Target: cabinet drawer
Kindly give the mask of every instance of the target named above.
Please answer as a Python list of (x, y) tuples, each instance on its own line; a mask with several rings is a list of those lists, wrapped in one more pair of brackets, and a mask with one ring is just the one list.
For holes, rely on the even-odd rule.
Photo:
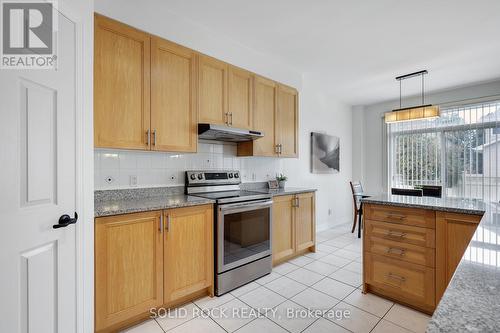
[(408, 262), (435, 268), (435, 249), (416, 245), (389, 240), (372, 236), (364, 239), (364, 251)]
[(435, 304), (435, 283), (434, 279), (435, 273), (435, 269), (419, 265), (404, 262), (369, 253), (365, 253), (365, 282), (373, 286), (383, 293), (387, 293), (387, 296), (394, 298), (406, 303), (432, 308)]
[(365, 238), (370, 239), (371, 237), (375, 237), (401, 243), (411, 244), (431, 248), (435, 248), (435, 230), (431, 229), (382, 222), (374, 221), (365, 218)]
[(435, 212), (431, 210), (408, 208), (389, 206), (385, 206), (369, 204), (365, 204), (363, 207), (363, 213), (366, 219), (391, 223), (416, 226), (435, 229)]

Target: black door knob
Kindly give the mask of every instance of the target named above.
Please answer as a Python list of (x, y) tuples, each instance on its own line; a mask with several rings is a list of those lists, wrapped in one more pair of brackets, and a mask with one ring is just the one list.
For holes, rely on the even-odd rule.
[(66, 214), (62, 215), (59, 219), (58, 224), (53, 225), (54, 230), (55, 229), (59, 228), (66, 227), (71, 224), (75, 224), (77, 222), (78, 218), (78, 214), (75, 212), (74, 216), (76, 217), (72, 218), (68, 215)]

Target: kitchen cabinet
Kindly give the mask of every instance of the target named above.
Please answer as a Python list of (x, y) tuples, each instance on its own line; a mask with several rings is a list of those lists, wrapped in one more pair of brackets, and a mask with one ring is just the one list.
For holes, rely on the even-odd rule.
[(224, 125), (229, 124), (229, 119), (227, 102), (228, 86), (228, 65), (225, 63), (216, 59), (206, 56), (200, 54), (199, 61), (199, 83), (198, 87), (199, 91), (199, 123), (206, 123)]
[(315, 196), (313, 192), (296, 194), (296, 216), (295, 220), (296, 226), (295, 228), (296, 232), (296, 250), (301, 251), (313, 247), (315, 243)]
[(273, 209), (272, 248), (273, 262), (280, 262), (283, 258), (287, 258), (293, 255), (296, 248), (295, 244), (294, 219), (295, 210), (294, 209), (294, 204), (295, 200), (293, 195), (288, 195), (284, 196), (273, 197)]
[(439, 301), (450, 281), (482, 217), (478, 215), (472, 215), (443, 212), (436, 212), (436, 293), (437, 301)]
[(150, 212), (97, 218), (95, 223), (95, 332), (112, 331), (121, 325), (142, 316), (150, 310), (163, 304), (163, 236), (161, 226), (161, 211)]
[(191, 50), (157, 37), (152, 37), (151, 44), (151, 150), (170, 151), (196, 152), (197, 144), (196, 70), (196, 54)]
[(273, 266), (309, 251), (315, 251), (315, 192), (309, 192), (295, 195), (275, 196), (273, 199), (273, 248), (272, 252), (273, 256)]
[(213, 270), (214, 264), (213, 249), (214, 245), (213, 238), (213, 212), (212, 205), (165, 210), (164, 215), (165, 224), (164, 267), (164, 301), (167, 305), (172, 304), (191, 294), (206, 290), (208, 294), (213, 295)]
[(205, 295), (213, 295), (213, 205), (196, 206), (149, 212), (128, 214), (95, 218), (95, 332), (113, 332), (149, 317), (151, 308), (171, 307)]
[(280, 84), (278, 87), (278, 103), (276, 121), (276, 137), (275, 141), (277, 142), (278, 154), (281, 157), (298, 157), (298, 93), (294, 88), (288, 87)]
[(259, 76), (255, 76), (254, 81), (254, 94), (253, 123), (253, 129), (264, 133), (264, 137), (248, 142), (239, 143), (237, 149), (238, 156), (277, 156), (277, 146), (275, 134), (275, 120), (277, 109), (277, 102), (278, 86), (276, 82)]
[(365, 203), (364, 210), (363, 265), (364, 269), (363, 280), (363, 291), (377, 294), (405, 304), (431, 314), (439, 302), (461, 259), (480, 221), (482, 216), (444, 212), (427, 209)]
[(254, 94), (253, 129), (264, 132), (264, 137), (250, 142), (239, 143), (237, 152), (239, 156), (262, 156), (285, 157), (298, 157), (298, 92), (293, 88), (285, 86), (264, 78), (256, 76), (254, 82)]
[(95, 147), (103, 148), (150, 149), (149, 141), (146, 134), (150, 127), (150, 35), (123, 24), (96, 14), (95, 18), (94, 55), (94, 135)]
[(229, 66), (228, 75), (228, 109), (229, 125), (238, 128), (253, 129), (253, 124), (252, 119), (253, 113), (254, 95), (253, 91), (254, 87), (252, 73), (238, 68), (234, 66)]
[(94, 125), (95, 147), (104, 148), (134, 149), (179, 152), (196, 152), (197, 144), (197, 107), (196, 98), (197, 72), (196, 53), (189, 49), (132, 28), (124, 24), (96, 14), (95, 19), (94, 98)]

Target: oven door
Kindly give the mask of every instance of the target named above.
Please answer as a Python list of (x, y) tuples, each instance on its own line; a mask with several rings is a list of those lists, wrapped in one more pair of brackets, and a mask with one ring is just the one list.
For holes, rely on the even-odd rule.
[(262, 200), (249, 202), (219, 205), (218, 209), (217, 232), (217, 273), (221, 273), (269, 255), (271, 255), (272, 223), (272, 200)]

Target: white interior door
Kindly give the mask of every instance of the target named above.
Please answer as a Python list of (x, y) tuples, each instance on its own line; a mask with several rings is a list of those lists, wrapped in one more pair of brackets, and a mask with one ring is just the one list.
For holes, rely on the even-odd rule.
[(0, 263), (0, 332), (48, 332), (71, 333), (76, 331), (76, 238), (75, 225), (57, 229), (52, 228), (63, 214), (74, 216), (76, 199), (75, 126), (76, 60), (75, 43), (76, 25), (62, 14), (58, 14), (58, 31), (55, 43), (57, 50), (58, 70), (0, 70)]

